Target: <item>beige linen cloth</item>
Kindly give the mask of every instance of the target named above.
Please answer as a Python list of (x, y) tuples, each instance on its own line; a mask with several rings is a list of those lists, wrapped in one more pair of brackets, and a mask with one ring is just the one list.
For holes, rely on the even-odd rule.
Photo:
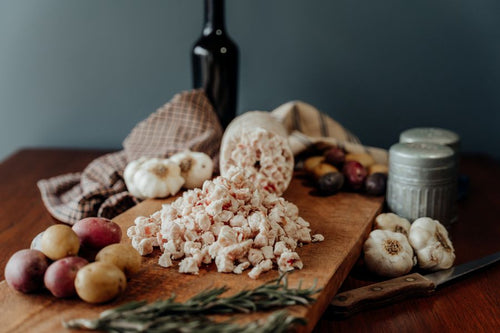
[[(177, 152), (187, 149), (204, 152), (213, 158), (217, 166), (220, 143), (223, 131), (214, 110), (203, 91), (194, 90), (177, 94), (166, 104), (137, 125), (125, 139), (123, 143), (123, 150), (102, 156), (93, 161), (81, 172), (68, 174), (42, 180), (37, 183), (44, 204), (53, 217), (67, 224), (73, 224), (84, 217), (95, 216), (111, 218), (132, 207), (140, 201), (128, 192), (123, 177), (123, 171), (128, 163), (142, 156), (153, 157), (167, 157)], [(299, 101), (287, 103), (272, 111), (273, 116), (282, 122), (289, 134), (289, 140), (292, 150), (295, 155), (303, 151), (311, 145), (318, 142), (325, 142), (340, 146), (350, 152), (366, 152), (371, 154), (377, 162), (387, 163), (387, 154), (385, 150), (361, 145), (359, 139), (338, 123), (312, 106)]]
[(343, 148), (350, 153), (367, 153), (373, 156), (377, 163), (387, 164), (388, 158), (388, 152), (384, 149), (362, 145), (359, 139), (347, 129), (337, 122), (311, 105), (300, 101), (293, 101), (282, 105), (271, 112), (285, 127), (289, 135), (289, 143), (295, 156), (312, 145), (321, 142), (331, 144)]

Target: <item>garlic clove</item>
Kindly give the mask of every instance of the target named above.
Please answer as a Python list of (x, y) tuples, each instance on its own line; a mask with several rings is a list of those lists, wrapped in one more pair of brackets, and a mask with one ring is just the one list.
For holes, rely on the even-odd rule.
[(185, 182), (184, 178), (180, 175), (180, 169), (179, 172), (177, 176), (173, 177), (169, 177), (166, 181), (166, 185), (168, 189), (168, 193), (173, 196), (174, 195), (180, 190)]
[(378, 275), (388, 277), (396, 277), (408, 273), (412, 268), (414, 264), (413, 255), (413, 250), (408, 241), (407, 237), (400, 233), (387, 230), (382, 230), (378, 229), (371, 232), (363, 247), (365, 264), (370, 271)]
[(411, 226), (410, 222), (406, 219), (399, 216), (393, 213), (384, 213), (378, 215), (375, 220), (374, 225), (374, 229), (388, 230), (390, 231), (402, 233), (403, 235), (408, 236), (409, 231)]
[(183, 152), (178, 153), (170, 157), (169, 159), (178, 164), (181, 170), (181, 176), (185, 179), (184, 188), (189, 189), (200, 188), (205, 180), (211, 179), (214, 167), (213, 162), (209, 155), (201, 152), (193, 152), (188, 150)]
[(124, 171), (124, 180), (127, 187), (128, 192), (132, 194), (134, 196), (140, 199), (145, 199), (142, 197), (142, 193), (139, 190), (135, 184), (134, 177), (135, 175), (142, 165), (147, 159), (146, 157), (142, 157), (129, 163), (127, 165)]
[(453, 264), (455, 259), (454, 249), (445, 227), (438, 221), (428, 217), (423, 217), (414, 221), (411, 226), (409, 234), (409, 240), (416, 253), (419, 267), (423, 269), (434, 270), (438, 270), (450, 268)]

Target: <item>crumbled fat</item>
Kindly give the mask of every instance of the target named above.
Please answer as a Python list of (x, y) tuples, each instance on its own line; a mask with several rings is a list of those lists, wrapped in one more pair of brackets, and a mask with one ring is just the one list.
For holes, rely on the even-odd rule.
[(264, 272), (271, 270), (275, 264), (283, 271), (302, 268), (303, 264), (295, 249), (305, 243), (321, 241), (325, 238), (319, 234), (311, 236), (311, 230), (308, 222), (301, 218), (297, 207), (283, 198), (258, 187), (242, 173), (236, 173), (229, 178), (219, 177), (205, 182), (201, 189), (188, 190), (179, 198), (170, 204), (163, 205), (162, 209), (149, 217), (138, 217), (127, 231), (127, 235), (132, 239), (132, 245), (143, 255), (149, 254), (161, 244), (160, 248), (163, 252), (159, 259), (159, 265), (169, 267), (173, 265), (172, 260), (182, 259), (179, 265), (179, 273), (199, 274), (199, 266), (215, 262), (218, 272), (232, 272), (239, 275), (246, 269), (252, 267), (248, 275), (255, 279)]
[(278, 261), (278, 266), (280, 270), (280, 271), (284, 271), (284, 272), (292, 270), (295, 268), (302, 269), (303, 265), (303, 264), (299, 256), (296, 252), (283, 252), (279, 258)]
[(313, 243), (318, 242), (324, 241), (324, 236), (320, 234), (316, 234), (312, 236), (312, 241)]

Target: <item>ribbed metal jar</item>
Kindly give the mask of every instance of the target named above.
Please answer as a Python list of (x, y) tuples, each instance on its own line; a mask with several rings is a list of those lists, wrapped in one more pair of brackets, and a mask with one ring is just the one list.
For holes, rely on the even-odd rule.
[(387, 202), (389, 210), (411, 221), (421, 217), (429, 217), (439, 220), (443, 225), (448, 226), (456, 220), (457, 216), (456, 204), (457, 192), (457, 169), (456, 155), (450, 147), (440, 144), (415, 142), (417, 143), (398, 143), (392, 146), (389, 151), (389, 171), (387, 187)]

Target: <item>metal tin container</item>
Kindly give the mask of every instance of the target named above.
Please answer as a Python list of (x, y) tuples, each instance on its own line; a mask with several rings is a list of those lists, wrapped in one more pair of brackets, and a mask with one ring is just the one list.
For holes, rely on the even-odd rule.
[(404, 143), (424, 142), (435, 143), (444, 145), (448, 146), (453, 149), (456, 154), (459, 154), (460, 139), (457, 134), (449, 130), (439, 128), (427, 127), (420, 127), (406, 130), (401, 133), (399, 142)]
[(415, 142), (417, 143), (398, 143), (392, 146), (389, 151), (389, 171), (387, 187), (387, 205), (391, 211), (407, 219), (411, 222), (420, 217), (429, 217), (439, 220), (443, 225), (448, 226), (457, 219), (456, 201), (457, 195), (457, 170), (456, 155), (450, 147), (440, 144)]

